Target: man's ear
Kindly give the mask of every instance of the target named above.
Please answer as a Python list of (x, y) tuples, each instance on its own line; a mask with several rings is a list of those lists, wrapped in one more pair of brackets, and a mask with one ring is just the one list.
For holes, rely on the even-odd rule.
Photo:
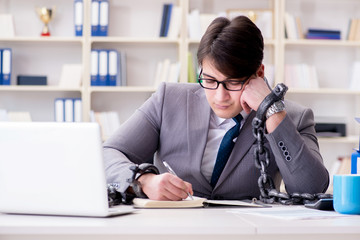
[(263, 78), (264, 78), (265, 73), (264, 72), (264, 66), (262, 63), (261, 65), (258, 69), (256, 73), (257, 76)]

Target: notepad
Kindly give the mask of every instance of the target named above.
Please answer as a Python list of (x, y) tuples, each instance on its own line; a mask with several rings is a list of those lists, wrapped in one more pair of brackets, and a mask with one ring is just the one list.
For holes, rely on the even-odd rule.
[(203, 198), (193, 196), (193, 200), (189, 198), (179, 201), (167, 201), (153, 200), (141, 198), (135, 198), (133, 201), (133, 206), (136, 208), (189, 208), (204, 207), (212, 205), (223, 206), (227, 206), (250, 207), (269, 207), (263, 204), (259, 204), (255, 202), (251, 202), (236, 200), (210, 200)]

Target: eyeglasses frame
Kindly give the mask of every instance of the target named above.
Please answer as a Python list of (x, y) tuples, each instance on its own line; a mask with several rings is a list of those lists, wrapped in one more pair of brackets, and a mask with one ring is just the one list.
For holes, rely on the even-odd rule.
[[(235, 90), (229, 89), (227, 88), (226, 83), (230, 81), (235, 81), (237, 80), (226, 79), (228, 80), (219, 81), (215, 79), (213, 79), (201, 78), (201, 77), (203, 70), (202, 68), (198, 77), (198, 81), (201, 87), (205, 89), (214, 90), (218, 89), (219, 85), (222, 84), (225, 89), (229, 91), (240, 91), (242, 90), (244, 85), (253, 75), (253, 74), (246, 78), (246, 80), (238, 81), (241, 85), (240, 89)], [(204, 87), (201, 82), (203, 80), (210, 80), (216, 82), (217, 84), (216, 88), (214, 88)]]

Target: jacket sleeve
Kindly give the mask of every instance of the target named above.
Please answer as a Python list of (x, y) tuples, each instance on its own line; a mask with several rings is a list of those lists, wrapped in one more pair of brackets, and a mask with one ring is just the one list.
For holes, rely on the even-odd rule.
[(104, 142), (103, 147), (104, 161), (106, 177), (108, 183), (117, 183), (121, 192), (125, 191), (129, 185), (126, 180), (132, 176), (132, 172), (129, 168), (131, 165), (144, 163), (152, 159), (158, 147), (159, 141), (159, 135), (161, 120), (161, 114), (165, 89), (165, 85), (161, 85), (157, 92), (152, 95), (127, 121), (123, 123), (120, 127), (108, 140)]
[(286, 117), (272, 133), (265, 135), (269, 142), (281, 175), (288, 193), (292, 193), (296, 192), (303, 193), (316, 193), (325, 192), (329, 184), (329, 175), (323, 163), (319, 150), (317, 139), (315, 134), (314, 119), (313, 113), (311, 109), (293, 106), (289, 106)]

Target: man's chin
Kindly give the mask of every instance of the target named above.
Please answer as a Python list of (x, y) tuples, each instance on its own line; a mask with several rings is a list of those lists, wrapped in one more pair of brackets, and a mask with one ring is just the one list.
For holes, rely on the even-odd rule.
[(217, 116), (221, 118), (228, 119), (235, 117), (237, 114), (231, 113), (233, 112), (219, 111), (214, 111)]

